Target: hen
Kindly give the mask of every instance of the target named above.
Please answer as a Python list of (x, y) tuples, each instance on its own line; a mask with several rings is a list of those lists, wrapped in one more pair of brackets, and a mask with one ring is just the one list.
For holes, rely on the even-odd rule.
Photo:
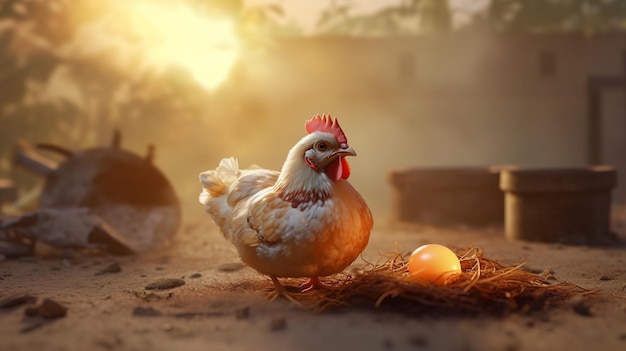
[(218, 168), (200, 173), (200, 180), (203, 186), (199, 199), (223, 234), (236, 248), (243, 262), (262, 274), (270, 276), (276, 289), (276, 294), (289, 297), (286, 291), (276, 277), (309, 277), (309, 281), (301, 286), (302, 291), (321, 286), (319, 278), (340, 272), (352, 263), (366, 247), (373, 224), (372, 215), (365, 201), (346, 179), (351, 175), (346, 156), (356, 156), (356, 152), (348, 145), (347, 140), (337, 120), (327, 115), (321, 116), (317, 115), (305, 123), (307, 134), (289, 152), (280, 172), (264, 169), (239, 169), (236, 158), (222, 158)]

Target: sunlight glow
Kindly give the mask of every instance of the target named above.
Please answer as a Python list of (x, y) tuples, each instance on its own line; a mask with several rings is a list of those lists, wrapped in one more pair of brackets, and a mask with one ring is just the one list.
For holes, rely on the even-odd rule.
[(145, 52), (147, 64), (155, 69), (160, 71), (173, 65), (188, 71), (191, 75), (200, 85), (209, 90), (214, 89), (227, 78), (228, 74), (238, 55), (239, 43), (234, 25), (230, 19), (224, 17), (220, 18), (199, 13), (185, 3), (170, 1), (135, 0), (131, 1), (123, 1), (117, 12), (126, 17), (124, 21), (127, 27), (122, 29), (132, 37), (133, 43), (137, 41), (141, 50)]

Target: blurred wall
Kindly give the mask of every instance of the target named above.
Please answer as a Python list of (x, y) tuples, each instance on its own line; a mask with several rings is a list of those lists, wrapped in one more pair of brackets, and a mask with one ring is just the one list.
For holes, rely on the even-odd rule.
[[(468, 34), (443, 37), (353, 38), (317, 37), (278, 40), (264, 50), (243, 57), (233, 73), (233, 79), (226, 88), (233, 103), (242, 106), (255, 132), (247, 132), (238, 142), (236, 133), (229, 153), (240, 157), (242, 165), (257, 163), (265, 167), (279, 168), (289, 148), (304, 134), (303, 122), (316, 113), (329, 113), (338, 117), (351, 145), (359, 155), (350, 160), (353, 170), (351, 181), (368, 200), (375, 213), (385, 216), (390, 212), (390, 187), (386, 178), (389, 171), (398, 167), (515, 164), (526, 166), (578, 166), (587, 163), (587, 105), (585, 89), (586, 79), (591, 75), (622, 75), (626, 36), (618, 35), (587, 37), (579, 35), (533, 35), (473, 36)], [(608, 120), (624, 121), (624, 93), (620, 98), (606, 99)], [(623, 141), (626, 130), (620, 130), (612, 137)], [(608, 152), (619, 145), (605, 147)]]

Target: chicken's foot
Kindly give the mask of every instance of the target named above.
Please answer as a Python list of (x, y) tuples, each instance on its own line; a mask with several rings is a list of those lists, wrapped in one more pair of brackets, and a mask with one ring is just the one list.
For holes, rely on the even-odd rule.
[(281, 285), (277, 278), (274, 276), (270, 276), (274, 285), (275, 289), (274, 291), (269, 294), (270, 301), (273, 301), (279, 297), (282, 297), (295, 304), (301, 306), (301, 303), (300, 303), (294, 299), (283, 285)]
[(322, 284), (318, 277), (311, 277), (308, 281), (299, 286), (299, 288), (301, 293), (310, 291), (316, 289), (324, 288), (327, 287), (323, 284)]

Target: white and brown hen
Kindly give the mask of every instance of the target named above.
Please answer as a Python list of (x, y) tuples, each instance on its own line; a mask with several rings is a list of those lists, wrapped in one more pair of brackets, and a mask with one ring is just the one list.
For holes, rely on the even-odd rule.
[(309, 277), (309, 281), (301, 286), (302, 291), (320, 286), (319, 277), (331, 275), (342, 271), (352, 263), (366, 247), (373, 224), (372, 215), (364, 199), (347, 181), (351, 172), (345, 156), (356, 156), (356, 152), (348, 145), (347, 140), (337, 120), (325, 115), (318, 115), (305, 123), (307, 134), (290, 150), (280, 172), (264, 169), (250, 169), (240, 170), (236, 158), (224, 158), (217, 168), (199, 174), (203, 189), (199, 199), (224, 235), (236, 248), (243, 262), (261, 273), (271, 277), (278, 295), (289, 297), (284, 287), (278, 283), (277, 277)]

